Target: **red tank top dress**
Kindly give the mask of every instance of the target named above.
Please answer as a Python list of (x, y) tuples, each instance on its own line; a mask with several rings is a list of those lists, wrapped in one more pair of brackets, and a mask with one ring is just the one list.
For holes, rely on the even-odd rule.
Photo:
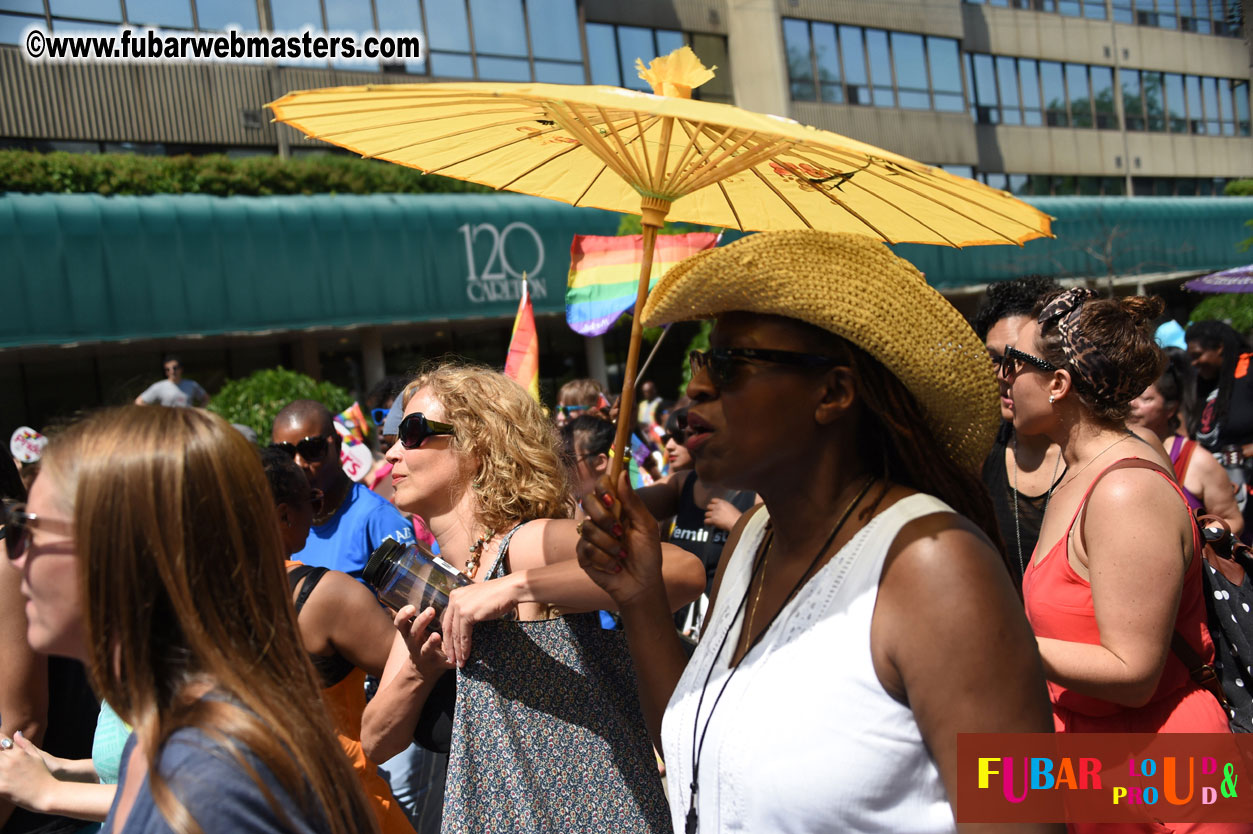
[[(1154, 694), (1145, 706), (1134, 708), (1074, 692), (1051, 681), (1047, 683), (1057, 732), (1230, 732), (1225, 712), (1213, 695), (1195, 684), (1183, 662), (1170, 651)], [(1036, 636), (1081, 643), (1099, 644), (1100, 638), (1089, 582), (1081, 577), (1068, 562), (1067, 549), (1070, 533), (1093, 488), (1117, 462), (1103, 470), (1088, 488), (1063, 536), (1038, 563), (1033, 559), (1024, 576), (1023, 590), (1027, 617)], [(1214, 647), (1207, 627), (1201, 568), (1203, 561), (1198, 531), (1193, 527), (1194, 555), (1185, 574), (1175, 628), (1206, 662), (1214, 662)], [(1177, 483), (1159, 467), (1154, 467), (1179, 495), (1182, 502), (1187, 503)]]

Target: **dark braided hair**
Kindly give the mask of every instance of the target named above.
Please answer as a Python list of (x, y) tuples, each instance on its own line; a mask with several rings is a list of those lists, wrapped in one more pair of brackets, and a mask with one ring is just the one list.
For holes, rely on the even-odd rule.
[(880, 473), (883, 478), (941, 499), (983, 531), (996, 549), (1007, 571), (1013, 574), (996, 521), (991, 498), (979, 475), (963, 468), (945, 452), (916, 399), (894, 374), (862, 349), (827, 331), (813, 328), (832, 347), (827, 350), (837, 356), (843, 353), (856, 378), (858, 397), (869, 413), (863, 422), (857, 444), (863, 463), (869, 471)]
[(310, 489), (307, 478), (303, 471), (289, 455), (281, 449), (272, 445), (260, 450), (261, 462), (276, 506), (280, 504), (294, 504), (306, 499)]

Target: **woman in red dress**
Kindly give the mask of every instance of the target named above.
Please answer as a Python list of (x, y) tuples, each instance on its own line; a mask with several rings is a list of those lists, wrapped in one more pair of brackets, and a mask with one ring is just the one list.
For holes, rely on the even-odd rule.
[(1186, 501), (1172, 476), (1159, 465), (1160, 454), (1127, 429), (1125, 422), (1131, 400), (1159, 376), (1164, 358), (1153, 340), (1151, 323), (1164, 309), (1159, 298), (1098, 299), (1090, 290), (1075, 288), (1048, 298), (1006, 352), (999, 372), (1010, 384), (1016, 432), (1047, 435), (1060, 446), (1069, 473), (1053, 493), (1043, 520), (1038, 546), (1023, 581), (1026, 612), (1036, 635), (1047, 678), (1056, 729), (1062, 732), (1229, 732), (1226, 714), (1212, 694), (1194, 683), (1185, 664), (1170, 648), (1177, 631), (1204, 660), (1212, 662), (1214, 650), (1206, 625), (1198, 534)]

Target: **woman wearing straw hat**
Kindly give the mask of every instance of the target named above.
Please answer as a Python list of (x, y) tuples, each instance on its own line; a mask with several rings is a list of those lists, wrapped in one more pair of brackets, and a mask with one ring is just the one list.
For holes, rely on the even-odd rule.
[(693, 353), (687, 445), (702, 479), (722, 487), (755, 490), (765, 506), (746, 513), (724, 549), (705, 633), (689, 664), (674, 633), (660, 582), (656, 523), (625, 482), (600, 484), (578, 547), (581, 564), (617, 601), (636, 662), (645, 717), (666, 758), (673, 823), (679, 831), (953, 831), (958, 732), (1045, 732), (1050, 726), (1040, 664), (1003, 560), (989, 539), (997, 537), (991, 507), (976, 473), (997, 428), (996, 384), (984, 348), (958, 313), (914, 269), (875, 241), (849, 234), (783, 232), (759, 234), (689, 259), (665, 275), (643, 311), (649, 324), (716, 316), (710, 351)]

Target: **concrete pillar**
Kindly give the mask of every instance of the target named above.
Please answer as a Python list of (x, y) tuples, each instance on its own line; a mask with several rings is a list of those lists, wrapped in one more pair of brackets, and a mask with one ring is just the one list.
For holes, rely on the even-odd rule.
[(371, 327), (361, 330), (361, 339), (363, 382), (362, 396), (385, 376), (385, 371), (381, 332), (378, 327)]
[(603, 336), (584, 338), (586, 360), (588, 377), (597, 380), (603, 387), (608, 388), (608, 379)]
[(295, 356), (296, 370), (318, 381), (322, 380), (318, 346), (315, 336), (305, 334), (299, 337), (296, 345)]
[(731, 57), (731, 77), (734, 99), (737, 106), (751, 111), (791, 117), (786, 55), (784, 49), (780, 14), (776, 0), (726, 0), (727, 12), (728, 53)]

